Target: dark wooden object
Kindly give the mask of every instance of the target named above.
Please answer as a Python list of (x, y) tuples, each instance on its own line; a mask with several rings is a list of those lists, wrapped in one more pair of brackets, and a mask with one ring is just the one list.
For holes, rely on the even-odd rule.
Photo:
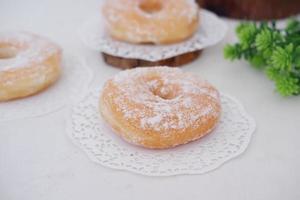
[(139, 59), (133, 59), (125, 58), (114, 56), (104, 53), (102, 53), (105, 62), (110, 65), (123, 69), (127, 69), (136, 67), (157, 66), (162, 66), (164, 65), (172, 67), (176, 67), (189, 63), (193, 61), (199, 57), (201, 53), (201, 50), (198, 51), (190, 52), (166, 59), (161, 60), (153, 62)]
[(245, 19), (260, 20), (266, 20), (283, 18), (298, 14), (300, 13), (300, 0), (197, 0), (200, 6), (207, 9), (211, 10), (220, 15), (233, 18)]

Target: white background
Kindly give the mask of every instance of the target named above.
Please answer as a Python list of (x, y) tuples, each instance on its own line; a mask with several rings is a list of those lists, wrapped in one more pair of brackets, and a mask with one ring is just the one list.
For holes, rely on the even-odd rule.
[[(300, 199), (300, 97), (284, 98), (275, 93), (273, 83), (268, 80), (263, 73), (252, 68), (245, 62), (231, 62), (223, 60), (222, 49), (225, 43), (235, 41), (233, 32), (236, 22), (225, 20), (230, 25), (230, 30), (223, 42), (216, 46), (207, 49), (197, 61), (184, 67), (185, 71), (192, 71), (207, 79), (222, 91), (238, 98), (257, 122), (257, 129), (248, 148), (244, 154), (220, 167), (216, 170), (203, 175), (186, 175), (160, 178), (143, 176), (110, 169), (92, 163), (82, 151), (73, 145), (64, 130), (64, 118), (69, 108), (41, 117), (4, 122), (0, 122), (0, 200), (65, 200), (70, 199), (74, 200), (87, 199), (91, 200), (106, 199), (146, 199), (193, 199), (264, 200), (268, 199), (277, 200), (287, 199), (292, 200)], [(103, 64), (98, 53), (90, 50), (82, 45), (77, 33), (77, 29), (88, 17), (96, 12), (100, 12), (99, 1), (93, 0), (47, 0), (0, 0), (0, 31), (15, 29), (30, 31), (47, 36), (61, 45), (66, 52), (70, 52), (80, 57), (86, 56), (94, 71), (95, 79), (94, 86), (99, 79), (104, 79), (119, 71)]]

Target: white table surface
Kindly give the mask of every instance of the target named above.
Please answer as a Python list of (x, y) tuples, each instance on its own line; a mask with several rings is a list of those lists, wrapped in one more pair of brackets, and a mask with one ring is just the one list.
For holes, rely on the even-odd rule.
[[(184, 67), (185, 71), (192, 71), (204, 77), (214, 84), (222, 91), (230, 94), (238, 98), (257, 122), (257, 129), (246, 152), (237, 158), (228, 162), (216, 170), (202, 175), (185, 175), (160, 178), (142, 176), (123, 171), (118, 171), (106, 168), (91, 162), (81, 150), (72, 144), (65, 132), (64, 117), (69, 108), (41, 117), (4, 122), (0, 123), (0, 200), (66, 200), (126, 199), (130, 200), (141, 199), (192, 199), (265, 200), (269, 199), (276, 200), (296, 200), (300, 198), (300, 97), (284, 98), (275, 93), (273, 84), (261, 72), (249, 67), (246, 62), (236, 62), (232, 63), (224, 60), (222, 54), (222, 49), (225, 43), (235, 41), (233, 30), (236, 22), (227, 20), (230, 30), (223, 42), (204, 51), (200, 59)], [(76, 31), (89, 15), (99, 11), (99, 1), (93, 0), (50, 0), (46, 1), (38, 0), (0, 0), (0, 30), (20, 29), (35, 32), (49, 37), (61, 45), (66, 52), (71, 52), (79, 57), (86, 56), (91, 63), (98, 63), (91, 65), (96, 79), (108, 77), (119, 70), (104, 65), (97, 53), (90, 50), (81, 43)]]

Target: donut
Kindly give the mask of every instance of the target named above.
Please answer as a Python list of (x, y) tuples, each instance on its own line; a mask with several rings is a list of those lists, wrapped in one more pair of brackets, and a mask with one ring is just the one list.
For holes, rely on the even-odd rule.
[(179, 42), (185, 40), (193, 35), (197, 31), (199, 23), (199, 9), (194, 0), (107, 0), (104, 4), (102, 8), (103, 17), (109, 34), (115, 39), (131, 43), (135, 43), (166, 44)]
[(173, 68), (161, 66), (153, 67), (137, 68), (123, 71), (111, 78), (105, 83), (100, 96), (99, 105), (99, 109), (103, 119), (112, 129), (116, 134), (120, 135), (123, 139), (132, 144), (148, 148), (157, 149), (161, 149), (173, 147), (196, 140), (210, 133), (216, 126), (220, 117), (221, 109), (220, 99), (218, 91), (209, 83), (200, 79), (196, 76), (192, 74), (183, 72), (177, 68)]
[(61, 60), (61, 50), (59, 46), (40, 36), (25, 32), (2, 32), (0, 35), (0, 101), (6, 101), (20, 98), (32, 95), (43, 90), (55, 82), (59, 77), (61, 69), (60, 70)]

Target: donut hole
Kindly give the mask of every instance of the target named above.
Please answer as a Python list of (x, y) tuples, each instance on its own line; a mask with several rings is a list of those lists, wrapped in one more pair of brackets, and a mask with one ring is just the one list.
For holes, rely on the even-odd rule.
[(160, 97), (160, 98), (165, 100), (169, 100), (173, 99), (177, 97), (177, 93), (174, 91), (177, 91), (173, 88), (168, 86), (160, 86), (162, 87), (152, 88), (151, 91), (153, 94), (154, 95)]
[(18, 52), (16, 48), (14, 47), (10, 47), (6, 46), (2, 47), (0, 45), (0, 59), (8, 59), (16, 57), (16, 56)]
[(166, 83), (162, 78), (161, 75), (154, 72), (155, 73), (151, 73), (147, 74), (147, 76), (142, 78), (142, 82), (146, 83), (146, 85), (148, 89), (153, 95), (165, 100), (170, 100), (176, 98), (180, 92), (179, 93), (180, 90), (179, 86), (175, 84)]
[(139, 8), (144, 12), (149, 13), (147, 14), (152, 14), (160, 11), (161, 9), (162, 11), (162, 4), (160, 2), (153, 0), (146, 0), (142, 1), (139, 5)]

